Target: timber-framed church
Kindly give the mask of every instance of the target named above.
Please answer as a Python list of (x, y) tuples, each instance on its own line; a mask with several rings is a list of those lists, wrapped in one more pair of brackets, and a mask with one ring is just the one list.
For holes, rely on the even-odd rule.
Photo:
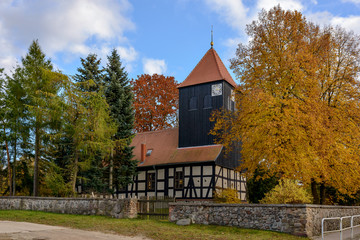
[(223, 108), (234, 111), (233, 89), (237, 86), (217, 53), (212, 46), (184, 81), (178, 86), (179, 92), (179, 128), (140, 133), (135, 136), (132, 143), (134, 158), (139, 160), (138, 169), (138, 175), (134, 176), (134, 183), (118, 193), (123, 197), (140, 197), (144, 196), (155, 197), (168, 196), (183, 200), (211, 200), (214, 196), (214, 192), (218, 189), (232, 188), (237, 190), (242, 201), (246, 199), (245, 178), (236, 169), (241, 157), (238, 150), (226, 156), (222, 145), (214, 144), (214, 137), (209, 133), (214, 124), (209, 120), (212, 110)]

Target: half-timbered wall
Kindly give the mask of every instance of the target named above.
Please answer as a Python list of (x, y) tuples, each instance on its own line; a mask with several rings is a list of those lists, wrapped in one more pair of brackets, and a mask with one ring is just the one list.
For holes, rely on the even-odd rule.
[[(245, 200), (245, 179), (240, 173), (233, 170), (216, 165), (212, 162), (208, 163), (188, 165), (184, 165), (143, 168), (139, 169), (139, 174), (134, 177), (134, 183), (129, 185), (125, 190), (119, 192), (120, 197), (162, 196), (176, 197), (178, 199), (212, 199), (215, 189), (224, 188), (232, 188), (237, 189), (242, 200)], [(149, 179), (147, 179), (150, 174), (155, 174), (156, 179), (154, 189), (149, 189)], [(176, 177), (182, 175), (175, 172), (180, 172), (183, 174), (182, 185)]]

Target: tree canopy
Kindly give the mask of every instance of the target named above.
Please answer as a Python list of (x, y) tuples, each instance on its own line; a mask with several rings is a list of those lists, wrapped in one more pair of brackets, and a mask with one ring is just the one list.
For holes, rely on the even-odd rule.
[(277, 6), (268, 11), (264, 10), (259, 14), (259, 18), (248, 25), (246, 31), (250, 40), (247, 44), (240, 44), (236, 52), (236, 57), (231, 60), (231, 66), (240, 82), (236, 92), (236, 103), (238, 111), (233, 114), (225, 111), (216, 114), (217, 121), (212, 133), (217, 135), (217, 141), (229, 147), (233, 141), (242, 141), (242, 168), (247, 170), (247, 174), (250, 178), (257, 168), (266, 170), (271, 176), (275, 174), (282, 178), (295, 179), (299, 180), (304, 184), (317, 184), (334, 187), (342, 193), (352, 194), (359, 190), (360, 173), (360, 144), (360, 114), (359, 95), (360, 91), (358, 79), (360, 59), (359, 36), (338, 27), (320, 27), (310, 22), (298, 11), (286, 11)]
[(154, 75), (143, 74), (131, 82), (133, 86), (135, 115), (135, 129), (137, 132), (150, 131), (154, 131), (176, 126), (177, 124), (178, 96), (177, 83), (173, 77), (166, 77), (163, 75), (152, 74)]

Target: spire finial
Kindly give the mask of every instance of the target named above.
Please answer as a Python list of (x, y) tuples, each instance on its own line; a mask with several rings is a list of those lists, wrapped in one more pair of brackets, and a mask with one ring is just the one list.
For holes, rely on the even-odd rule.
[(211, 27), (211, 44), (210, 42), (211, 47), (212, 49), (214, 44), (213, 41), (213, 24)]

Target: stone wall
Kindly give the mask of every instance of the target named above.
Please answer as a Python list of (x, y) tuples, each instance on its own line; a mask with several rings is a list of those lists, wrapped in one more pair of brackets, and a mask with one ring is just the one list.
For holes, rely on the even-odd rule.
[(0, 197), (0, 210), (28, 210), (70, 214), (91, 215), (103, 215), (118, 218), (133, 218), (137, 217), (137, 199), (101, 199), (97, 198), (92, 199), (76, 198), (59, 198), (37, 197)]
[(277, 231), (300, 236), (307, 236), (309, 237), (321, 235), (321, 219), (327, 217), (339, 217), (360, 214), (360, 207), (323, 206), (319, 205), (299, 205), (281, 204), (277, 205), (253, 204), (225, 204), (203, 203), (198, 202), (192, 203), (187, 203), (180, 202), (176, 203), (170, 203), (169, 216), (170, 221), (176, 221), (182, 219), (190, 218), (194, 223), (203, 224), (208, 224), (234, 226), (245, 228), (251, 228), (256, 229)]

